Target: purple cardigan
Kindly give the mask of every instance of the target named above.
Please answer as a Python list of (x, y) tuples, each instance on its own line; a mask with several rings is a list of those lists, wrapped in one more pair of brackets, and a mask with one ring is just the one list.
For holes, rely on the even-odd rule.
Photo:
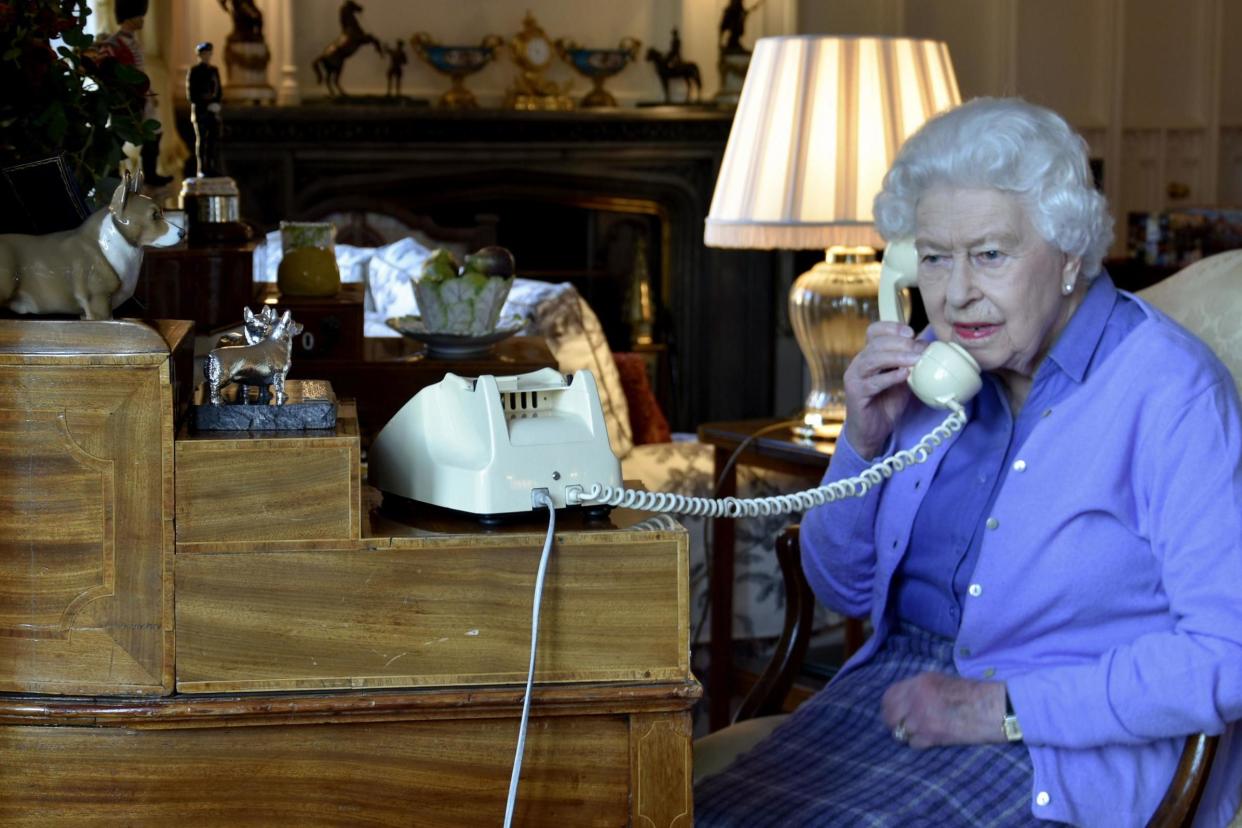
[[(1158, 311), (1139, 301), (1147, 318), (1073, 391), (1046, 413), (1027, 438), (995, 501), (971, 582), (979, 587), (967, 598), (956, 643), (956, 665), (963, 678), (1005, 681), (1035, 766), (1031, 805), (1034, 816), (1084, 825), (1141, 825), (1153, 812), (1172, 778), (1185, 735), (1197, 731), (1224, 735), (1195, 825), (1225, 826), (1242, 800), (1242, 734), (1234, 723), (1242, 718), (1242, 410), (1233, 378), (1208, 348)], [(868, 495), (816, 508), (803, 518), (802, 565), (821, 602), (848, 616), (870, 616), (876, 632), (841, 674), (870, 659), (886, 635), (892, 577), (909, 544), (913, 520), (944, 451), (898, 474)], [(903, 417), (892, 444), (910, 447), (945, 416), (914, 402)], [(824, 482), (852, 477), (869, 465), (842, 441)]]

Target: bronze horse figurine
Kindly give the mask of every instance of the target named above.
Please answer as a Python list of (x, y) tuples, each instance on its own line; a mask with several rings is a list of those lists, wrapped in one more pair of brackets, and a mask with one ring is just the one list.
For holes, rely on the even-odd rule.
[(339, 15), (342, 33), (333, 43), (326, 47), (321, 55), (312, 63), (318, 83), (324, 83), (330, 96), (342, 96), (346, 94), (340, 84), (340, 77), (345, 60), (351, 56), (361, 47), (369, 43), (373, 45), (379, 55), (383, 56), (384, 52), (380, 40), (363, 30), (358, 20), (358, 15), (363, 9), (355, 0), (346, 0), (340, 8)]
[(672, 66), (666, 56), (654, 48), (649, 48), (646, 54), (646, 60), (654, 64), (657, 73), (661, 81), (665, 103), (670, 103), (669, 81), (675, 79), (681, 80), (685, 83), (687, 100), (699, 101), (701, 94), (701, 78), (699, 69), (696, 63), (685, 61), (676, 61)]

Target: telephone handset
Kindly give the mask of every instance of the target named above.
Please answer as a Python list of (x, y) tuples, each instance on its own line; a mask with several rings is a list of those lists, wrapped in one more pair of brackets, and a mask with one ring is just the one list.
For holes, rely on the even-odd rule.
[[(929, 407), (955, 410), (978, 393), (981, 388), (980, 369), (975, 359), (960, 345), (936, 340), (930, 343), (921, 358), (911, 371), (908, 384), (915, 395)], [(912, 240), (900, 240), (892, 243), (886, 248), (882, 262), (879, 298), (880, 320), (906, 323), (900, 290), (916, 285), (918, 255)]]

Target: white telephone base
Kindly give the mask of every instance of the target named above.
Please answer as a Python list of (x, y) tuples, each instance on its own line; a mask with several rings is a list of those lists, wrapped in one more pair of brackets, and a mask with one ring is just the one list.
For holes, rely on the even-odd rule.
[(546, 490), (556, 508), (566, 507), (566, 490), (588, 489), (594, 484), (621, 485), (620, 463), (611, 451), (595, 380), (588, 371), (577, 371), (570, 379), (550, 368), (516, 376), (465, 378), (448, 372), (440, 383), (421, 389), (383, 428), (369, 449), (368, 481), (383, 492), (434, 505), (485, 516), (531, 511), (535, 506), (531, 495), (537, 488)]

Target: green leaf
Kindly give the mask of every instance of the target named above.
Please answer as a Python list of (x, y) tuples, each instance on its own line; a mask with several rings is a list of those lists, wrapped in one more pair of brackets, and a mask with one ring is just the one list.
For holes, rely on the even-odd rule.
[(140, 131), (133, 127), (132, 122), (125, 120), (120, 120), (112, 123), (112, 130), (117, 136), (130, 143), (137, 145), (143, 143), (143, 137)]
[(78, 28), (74, 28), (65, 31), (62, 35), (62, 39), (70, 46), (80, 49), (86, 48), (94, 44), (94, 39), (82, 29)]
[(48, 125), (48, 135), (54, 143), (62, 143), (68, 124), (68, 121), (63, 108), (58, 102), (54, 102), (51, 107), (51, 115)]
[(148, 79), (146, 75), (132, 66), (127, 64), (118, 64), (116, 68), (116, 75), (118, 79), (128, 84), (134, 85), (146, 83)]

